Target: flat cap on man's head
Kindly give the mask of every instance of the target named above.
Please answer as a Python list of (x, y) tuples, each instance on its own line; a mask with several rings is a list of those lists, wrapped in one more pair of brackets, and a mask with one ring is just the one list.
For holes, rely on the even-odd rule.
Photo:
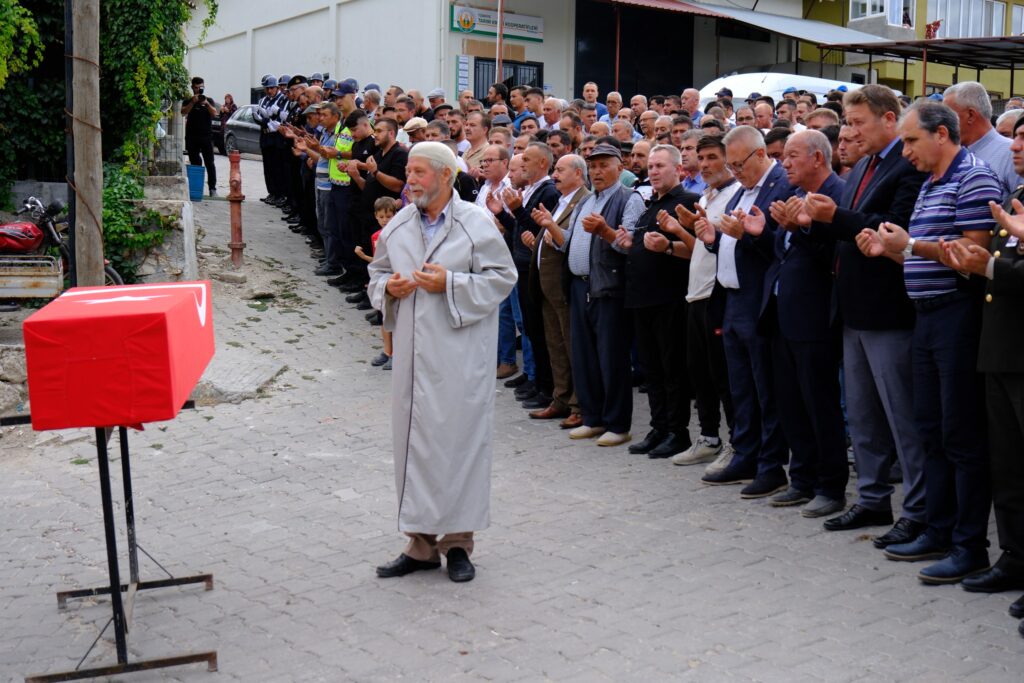
[(492, 126), (512, 125), (512, 119), (508, 116), (504, 114), (500, 114), (493, 117), (491, 121)]
[(610, 144), (599, 144), (594, 147), (589, 156), (589, 158), (593, 158), (607, 156), (613, 157), (621, 161), (622, 159), (622, 154), (620, 149)]
[(427, 127), (428, 123), (423, 117), (413, 117), (404, 125), (403, 130), (407, 132), (411, 132), (422, 129)]
[(302, 112), (302, 114), (306, 115), (317, 112), (324, 106), (320, 103), (315, 103), (306, 107)]
[(426, 94), (427, 99), (436, 99), (445, 98), (445, 91), (441, 88), (435, 88)]

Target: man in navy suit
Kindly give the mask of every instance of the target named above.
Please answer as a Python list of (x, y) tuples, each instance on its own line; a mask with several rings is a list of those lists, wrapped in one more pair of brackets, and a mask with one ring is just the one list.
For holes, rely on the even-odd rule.
[(904, 510), (892, 529), (872, 542), (878, 549), (915, 539), (925, 528), (924, 453), (913, 416), (911, 361), (910, 354), (915, 312), (906, 292), (901, 266), (889, 258), (868, 259), (856, 247), (855, 238), (865, 227), (876, 231), (883, 221), (907, 226), (926, 174), (916, 170), (903, 156), (903, 145), (896, 131), (901, 107), (892, 89), (871, 83), (844, 96), (844, 113), (865, 155), (851, 170), (840, 202), (813, 192), (805, 197), (805, 211), (818, 226), (836, 238), (835, 314), (842, 318), (846, 401), (858, 478), (858, 501), (842, 515), (825, 521), (825, 529), (832, 531), (892, 524), (890, 466), (895, 453), (903, 470)]
[(835, 243), (833, 236), (815, 227), (803, 210), (803, 198), (809, 191), (839, 200), (845, 183), (831, 170), (832, 147), (827, 137), (814, 129), (791, 134), (785, 145), (782, 162), (788, 181), (798, 189), (787, 202), (773, 202), (769, 212), (781, 229), (776, 231), (774, 243), (775, 258), (766, 275), (760, 315), (761, 331), (772, 340), (772, 357), (779, 417), (791, 451), (790, 488), (771, 499), (771, 506), (784, 507), (806, 504), (801, 512), (804, 517), (823, 517), (845, 509), (845, 489), (849, 477), (838, 379), (840, 342), (837, 328), (831, 322), (832, 265)]
[[(782, 167), (767, 155), (763, 134), (753, 127), (739, 125), (724, 137), (728, 165), (742, 188), (730, 202), (718, 226), (710, 226), (704, 218), (697, 222), (698, 237), (717, 255), (717, 283), (725, 292), (723, 334), (730, 388), (734, 403), (735, 419), (732, 440), (735, 456), (723, 471), (703, 476), (702, 481), (708, 485), (747, 484), (741, 491), (742, 498), (762, 498), (776, 493), (788, 487), (784, 467), (787, 457), (787, 446), (777, 417), (773, 387), (770, 343), (757, 332), (765, 275), (774, 257), (775, 220), (768, 215), (772, 202), (789, 199), (794, 192)], [(759, 235), (750, 234), (751, 225), (763, 221)]]

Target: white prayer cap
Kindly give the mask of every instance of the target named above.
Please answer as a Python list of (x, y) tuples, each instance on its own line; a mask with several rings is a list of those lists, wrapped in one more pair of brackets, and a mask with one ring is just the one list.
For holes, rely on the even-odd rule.
[(455, 154), (445, 145), (439, 142), (433, 141), (425, 141), (414, 144), (408, 154), (408, 158), (422, 157), (439, 163), (449, 168), (451, 172), (451, 178), (454, 180), (458, 170), (457, 160)]

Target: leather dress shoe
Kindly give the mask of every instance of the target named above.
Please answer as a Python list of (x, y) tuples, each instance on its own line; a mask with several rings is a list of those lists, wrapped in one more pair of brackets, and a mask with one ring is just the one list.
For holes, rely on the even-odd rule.
[(355, 293), (351, 294), (345, 297), (346, 302), (355, 304), (360, 302), (368, 298), (365, 291)]
[(917, 538), (926, 528), (926, 524), (900, 517), (890, 531), (883, 535), (876, 538), (872, 541), (875, 548), (882, 549), (894, 544), (907, 543)]
[(448, 574), (451, 581), (456, 582), (467, 582), (472, 580), (475, 576), (475, 569), (466, 552), (463, 548), (452, 548), (446, 553)]
[(522, 409), (535, 410), (550, 407), (552, 399), (539, 391), (537, 394), (532, 397), (521, 402)]
[(436, 569), (441, 566), (440, 561), (425, 561), (417, 560), (408, 556), (403, 553), (395, 560), (386, 564), (376, 567), (376, 575), (381, 578), (388, 578), (404, 576), (410, 573), (418, 571)]
[(528, 381), (527, 374), (523, 373), (504, 382), (504, 387), (509, 388), (517, 388), (521, 386)]
[(988, 551), (984, 548), (974, 548), (954, 547), (944, 558), (933, 564), (922, 569), (918, 574), (919, 580), (923, 583), (931, 585), (958, 583), (971, 576), (985, 572), (990, 568)]
[[(882, 552), (888, 560), (914, 562), (928, 560), (942, 560), (948, 555), (952, 549), (948, 541), (944, 541), (938, 538), (931, 531), (927, 530), (916, 539), (908, 543), (891, 545)], [(988, 568), (987, 553), (985, 566), (979, 569)]]
[(692, 444), (688, 434), (681, 434), (669, 432), (666, 436), (655, 448), (648, 452), (648, 457), (652, 459), (657, 459), (668, 458), (689, 449)]
[(353, 280), (338, 287), (343, 293), (353, 293), (361, 291), (364, 291), (368, 283), (364, 281)]
[(656, 447), (664, 440), (668, 433), (657, 429), (653, 429), (647, 433), (644, 439), (639, 442), (632, 445), (628, 448), (628, 452), (632, 454), (647, 454)]
[(732, 467), (731, 465), (718, 472), (706, 474), (700, 479), (703, 484), (717, 486), (723, 485), (746, 484), (753, 482), (757, 472), (744, 472), (738, 467)]
[(338, 276), (342, 274), (342, 270), (338, 268), (333, 268), (326, 266), (322, 266), (317, 268), (314, 272), (315, 275), (320, 276)]
[(529, 413), (529, 418), (543, 420), (565, 418), (569, 416), (570, 412), (568, 408), (557, 408), (553, 402), (550, 405), (543, 409), (534, 411)]
[(350, 276), (347, 271), (340, 274), (327, 280), (327, 284), (331, 286), (338, 287), (350, 281)]
[[(1011, 617), (1019, 619), (1024, 619), (1024, 596), (1022, 596), (1009, 606), (1008, 612)], [(1024, 635), (1023, 631), (1021, 635)]]
[(986, 571), (964, 578), (961, 583), (963, 589), (970, 592), (993, 593), (1024, 589), (1024, 576), (1018, 573), (1009, 572), (999, 566), (998, 562)]
[(583, 424), (583, 420), (581, 414), (577, 413), (572, 413), (558, 424), (560, 429), (567, 430), (575, 429)]
[(364, 311), (373, 309), (372, 305), (368, 298), (364, 298), (363, 300), (359, 302), (356, 306), (356, 310)]
[(754, 499), (767, 497), (784, 490), (788, 487), (788, 480), (784, 473), (777, 474), (766, 474), (756, 476), (753, 481), (742, 488), (740, 493), (742, 499)]
[(855, 503), (851, 508), (839, 516), (827, 520), (822, 524), (825, 530), (830, 531), (851, 530), (869, 526), (883, 526), (893, 524), (892, 510), (872, 510)]
[(514, 399), (521, 401), (526, 400), (533, 397), (537, 392), (536, 387), (532, 381), (529, 380), (514, 390)]

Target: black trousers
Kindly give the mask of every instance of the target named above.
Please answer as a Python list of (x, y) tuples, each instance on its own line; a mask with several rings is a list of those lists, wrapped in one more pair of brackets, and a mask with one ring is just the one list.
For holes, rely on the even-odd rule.
[(269, 146), (261, 147), (265, 180), (267, 184), (268, 193), (272, 196), (280, 198), (286, 198), (286, 193), (283, 182), (284, 174), (284, 170), (279, 146), (271, 138)]
[(206, 138), (204, 139), (186, 139), (186, 147), (191, 165), (205, 165), (207, 178), (208, 187), (212, 190), (216, 187), (216, 171), (212, 138)]
[(529, 263), (523, 264), (517, 262), (518, 280), (519, 285), (516, 289), (523, 320), (524, 331), (530, 342), (535, 368), (535, 375), (534, 382), (537, 390), (545, 396), (552, 397), (554, 390), (554, 385), (549, 354), (544, 333), (542, 302), (529, 296)]
[(793, 487), (804, 492), (836, 499), (844, 498), (849, 475), (838, 378), (839, 356), (838, 341), (794, 341), (786, 339), (776, 330), (772, 340), (772, 358), (779, 418), (791, 452), (789, 474)]
[(647, 384), (647, 395), (651, 412), (650, 426), (654, 429), (671, 432), (688, 439), (688, 429), (692, 391), (686, 369), (686, 325), (687, 307), (685, 299), (666, 304), (632, 309), (636, 346)]
[(284, 149), (283, 154), (285, 158), (285, 164), (288, 187), (287, 193), (290, 201), (291, 207), (294, 211), (301, 211), (301, 207), (303, 199), (302, 172), (303, 160), (293, 154), (290, 144)]
[(1001, 568), (1018, 576), (1024, 576), (1024, 374), (993, 373), (985, 375), (986, 398), (993, 498), (999, 545), (1003, 553), (997, 563)]
[(602, 426), (614, 433), (626, 433), (630, 431), (632, 415), (632, 398), (628, 316), (621, 298), (607, 297), (592, 299), (589, 295), (589, 282), (573, 276), (570, 293), (571, 357), (573, 379), (584, 424), (588, 426)]
[(276, 196), (275, 189), (275, 179), (273, 176), (273, 156), (274, 142), (270, 133), (262, 132), (260, 136), (260, 146), (263, 174), (268, 196)]
[(305, 233), (311, 235), (318, 235), (317, 226), (315, 190), (315, 168), (310, 168), (303, 160), (300, 167), (300, 173), (302, 192), (302, 198), (300, 209), (301, 224)]
[(721, 333), (708, 320), (709, 298), (687, 303), (686, 346), (686, 361), (690, 383), (694, 391), (701, 435), (718, 438), (720, 428), (722, 411), (731, 434), (734, 417), (734, 413), (724, 349)]

